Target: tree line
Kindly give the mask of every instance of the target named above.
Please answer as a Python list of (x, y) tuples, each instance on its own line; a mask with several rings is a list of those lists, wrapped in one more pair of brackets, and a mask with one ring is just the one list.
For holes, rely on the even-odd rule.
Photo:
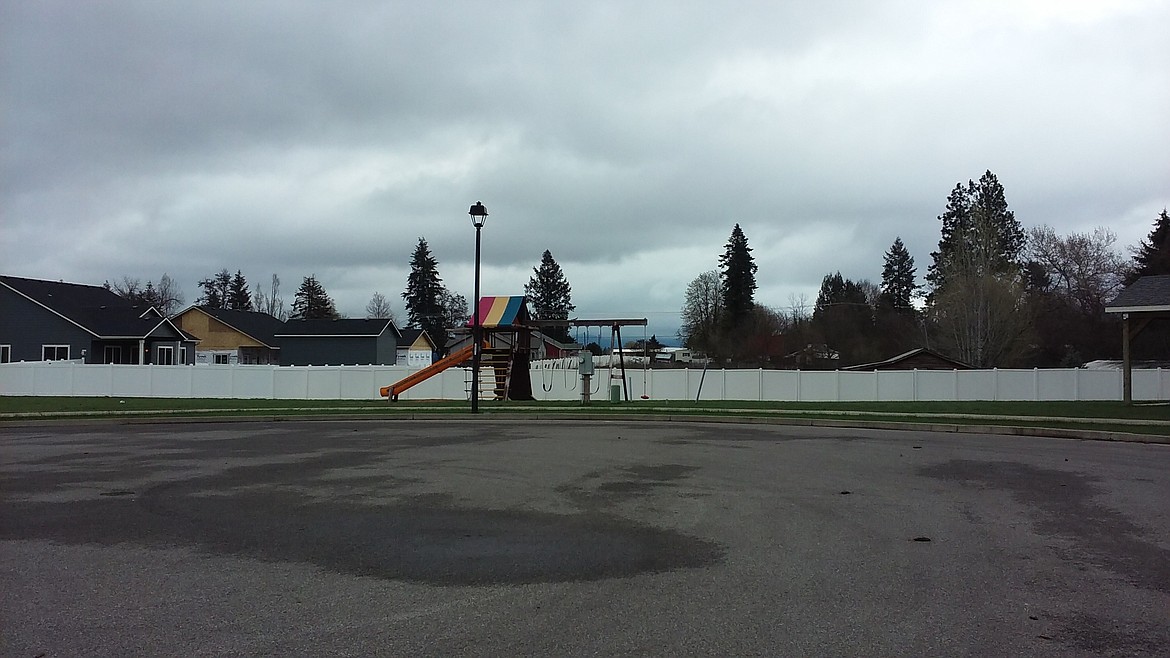
[[(919, 347), (927, 347), (975, 367), (1077, 367), (1090, 360), (1120, 357), (1120, 321), (1103, 313), (1106, 304), (1127, 284), (1146, 274), (1170, 274), (1170, 218), (1163, 209), (1147, 239), (1132, 249), (1131, 260), (1114, 250), (1116, 236), (1106, 228), (1061, 236), (1045, 224), (1025, 231), (1008, 204), (1002, 184), (990, 170), (977, 181), (955, 184), (940, 215), (940, 240), (921, 286), (914, 260), (899, 236), (884, 254), (880, 283), (845, 278), (839, 271), (825, 274), (815, 302), (793, 297), (787, 312), (754, 301), (756, 266), (742, 228), (736, 224), (715, 269), (698, 274), (686, 288), (679, 334), (685, 345), (729, 365), (797, 368), (832, 368), (879, 361)], [(1140, 337), (1133, 347), (1138, 358), (1168, 353), (1170, 332), (1156, 329)]]
[[(241, 269), (234, 274), (225, 268), (197, 282), (200, 293), (194, 304), (216, 309), (263, 312), (281, 320), (316, 319), (339, 319), (343, 317), (323, 285), (314, 275), (304, 277), (288, 310), (280, 292), (281, 280), (274, 273), (267, 287), (260, 285), (252, 289)], [(470, 317), (467, 299), (444, 285), (438, 269), (438, 261), (432, 253), (425, 238), (420, 237), (411, 257), (406, 289), (401, 293), (407, 314), (407, 327), (425, 330), (441, 348), (450, 340), (452, 329), (465, 325)], [(538, 321), (566, 321), (575, 307), (571, 301), (571, 287), (549, 250), (545, 250), (525, 289), (533, 316)], [(153, 306), (169, 316), (181, 310), (185, 297), (172, 278), (164, 273), (157, 285), (148, 280), (144, 287), (140, 280), (125, 276), (113, 283), (105, 282), (106, 288), (137, 304)], [(388, 299), (376, 290), (365, 308), (367, 318), (397, 321)], [(567, 325), (550, 326), (545, 333), (558, 340), (570, 340)]]

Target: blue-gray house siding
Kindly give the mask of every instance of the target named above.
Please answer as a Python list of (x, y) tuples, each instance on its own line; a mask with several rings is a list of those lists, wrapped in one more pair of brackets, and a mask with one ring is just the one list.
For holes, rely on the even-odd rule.
[(291, 320), (285, 323), (284, 333), (276, 335), (280, 345), (280, 365), (393, 365), (397, 362), (398, 329), (387, 320), (345, 320)]

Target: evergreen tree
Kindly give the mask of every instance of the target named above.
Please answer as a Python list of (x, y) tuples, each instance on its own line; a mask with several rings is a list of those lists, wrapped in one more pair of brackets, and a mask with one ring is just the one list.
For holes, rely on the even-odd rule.
[(754, 304), (754, 293), (758, 286), (755, 277), (758, 267), (754, 262), (747, 238), (737, 222), (725, 247), (725, 253), (719, 257), (724, 329), (732, 330), (741, 325), (750, 317)]
[(409, 274), (406, 288), (402, 294), (407, 312), (408, 327), (424, 329), (442, 349), (448, 338), (446, 323), (446, 309), (442, 306), (444, 288), (437, 269), (438, 263), (431, 253), (425, 238), (420, 237), (410, 261), (411, 270)]
[[(533, 275), (525, 286), (525, 293), (531, 303), (534, 319), (538, 321), (554, 320), (559, 321), (569, 320), (569, 313), (576, 308), (571, 302), (571, 288), (558, 264), (549, 250), (544, 250), (539, 267), (533, 267)], [(559, 341), (571, 341), (567, 325), (544, 328), (545, 334)]]
[(313, 275), (304, 278), (300, 287), (295, 294), (290, 319), (296, 320), (301, 319), (338, 319), (340, 316), (336, 309), (333, 301), (329, 296), (324, 288)]
[(237, 269), (237, 273), (232, 277), (230, 287), (225, 306), (229, 309), (236, 310), (249, 311), (253, 310), (252, 297), (246, 280), (241, 271)]
[(211, 277), (199, 281), (198, 284), (203, 291), (196, 303), (212, 308), (229, 308), (228, 303), (231, 295), (232, 283), (232, 277), (229, 271), (225, 268)]
[(1030, 323), (1026, 313), (1022, 313), (1024, 268), (1023, 252), (1026, 241), (1024, 231), (1007, 204), (1003, 188), (993, 173), (987, 171), (978, 182), (968, 181), (967, 188), (957, 185), (949, 197), (945, 213), (938, 217), (942, 223), (942, 236), (927, 275), (931, 288), (927, 300), (930, 314), (943, 346), (956, 358), (976, 367), (999, 367), (1011, 365), (1020, 358), (1029, 341)]
[(1143, 276), (1170, 274), (1170, 216), (1164, 208), (1155, 222), (1154, 227), (1146, 239), (1140, 243), (1133, 253), (1133, 267), (1126, 281), (1127, 286)]
[(1026, 234), (1008, 206), (1003, 188), (994, 174), (988, 170), (977, 182), (969, 180), (965, 189), (960, 183), (951, 192), (944, 213), (937, 218), (942, 222), (939, 250), (931, 254), (934, 261), (928, 270), (927, 280), (931, 287), (929, 298), (946, 286), (948, 275), (981, 277), (985, 276), (1018, 275), (1023, 271), (1023, 253), (1026, 242)]
[(856, 282), (843, 277), (840, 272), (824, 276), (814, 308), (812, 321), (814, 329), (826, 345), (839, 353), (839, 366), (866, 362), (876, 360), (878, 355), (875, 339), (874, 311), (870, 297), (874, 286), (866, 280)]
[(919, 287), (915, 280), (916, 270), (913, 259), (898, 236), (885, 256), (881, 284), (882, 300), (883, 304), (896, 309), (912, 309), (912, 300), (917, 294)]

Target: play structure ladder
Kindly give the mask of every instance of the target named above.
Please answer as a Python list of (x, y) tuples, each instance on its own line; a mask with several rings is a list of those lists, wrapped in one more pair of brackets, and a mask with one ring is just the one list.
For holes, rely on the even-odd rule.
[[(480, 399), (508, 399), (508, 393), (510, 389), (514, 362), (512, 350), (505, 348), (497, 348), (487, 347), (481, 351), (480, 376), (480, 383), (479, 387)], [(468, 369), (468, 377), (465, 382), (465, 391), (470, 397), (472, 371)]]

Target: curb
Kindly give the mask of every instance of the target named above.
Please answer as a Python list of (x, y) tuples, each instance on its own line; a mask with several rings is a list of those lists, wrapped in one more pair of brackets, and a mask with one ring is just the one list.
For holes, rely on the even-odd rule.
[(0, 419), (0, 429), (8, 428), (98, 424), (118, 424), (133, 425), (310, 422), (385, 422), (512, 423), (518, 420), (546, 422), (636, 422), (740, 424), (861, 429), (1054, 438), (1080, 440), (1170, 445), (1170, 436), (1162, 435), (1036, 426), (987, 425), (929, 422), (846, 420), (743, 415), (731, 416), (682, 414), (580, 414), (488, 412), (477, 417), (440, 412), (402, 413), (391, 416), (358, 414), (328, 414), (229, 416), (149, 416), (139, 417), (123, 412), (96, 412), (82, 417), (25, 417)]

